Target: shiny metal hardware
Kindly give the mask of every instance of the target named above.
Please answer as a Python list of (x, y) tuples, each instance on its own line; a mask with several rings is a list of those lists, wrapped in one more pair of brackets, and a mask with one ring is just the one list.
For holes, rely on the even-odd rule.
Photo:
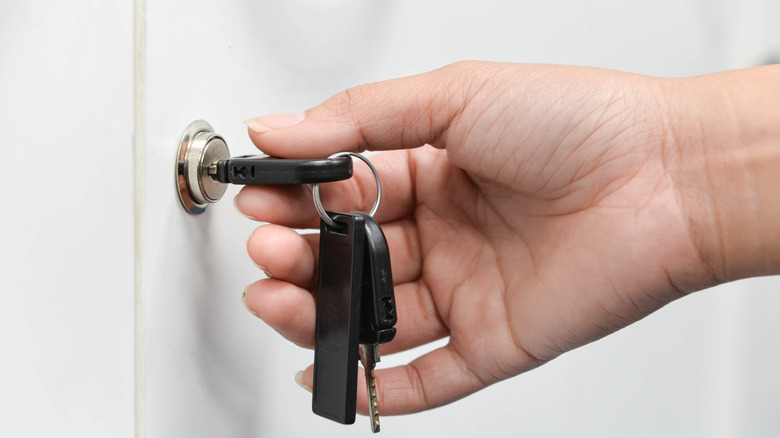
[(192, 214), (199, 214), (204, 212), (208, 205), (219, 200), (226, 190), (227, 184), (220, 182), (216, 177), (218, 161), (229, 158), (229, 150), (223, 138), (215, 133), (211, 125), (204, 120), (196, 120), (189, 125), (182, 135), (178, 148), (176, 168), (176, 183), (180, 201), (186, 210)]

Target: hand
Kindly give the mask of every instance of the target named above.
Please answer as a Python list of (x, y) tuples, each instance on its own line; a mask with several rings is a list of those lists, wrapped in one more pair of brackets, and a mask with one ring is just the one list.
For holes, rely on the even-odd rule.
[[(427, 74), (357, 87), (341, 93), (305, 113), (268, 116), (247, 121), (253, 143), (268, 154), (290, 158), (325, 157), (338, 151), (394, 150), (371, 156), (386, 189), (377, 215), (390, 244), (399, 316), (395, 341), (382, 346), (382, 355), (409, 349), (449, 335), (449, 344), (400, 367), (378, 370), (378, 395), (383, 414), (409, 413), (440, 406), (535, 367), (567, 351), (600, 338), (651, 313), (676, 298), (719, 281), (691, 225), (701, 217), (679, 192), (683, 171), (669, 162), (679, 157), (682, 142), (669, 115), (683, 110), (668, 103), (675, 90), (668, 81), (600, 69), (483, 63), (458, 63)], [(317, 235), (300, 235), (286, 227), (317, 228), (319, 220), (306, 187), (244, 187), (235, 202), (243, 214), (272, 224), (259, 227), (248, 242), (249, 256), (272, 276), (252, 284), (244, 294), (247, 307), (290, 341), (310, 349), (314, 344)], [(323, 185), (323, 203), (329, 210), (368, 210), (375, 197), (374, 179), (365, 166), (356, 161), (354, 177), (348, 181)], [(303, 385), (312, 386), (312, 367), (304, 372)], [(365, 392), (358, 391), (359, 408), (366, 412)]]

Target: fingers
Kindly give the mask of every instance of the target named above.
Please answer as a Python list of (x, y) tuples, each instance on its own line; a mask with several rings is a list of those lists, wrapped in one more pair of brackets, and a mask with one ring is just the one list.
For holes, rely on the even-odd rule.
[(284, 281), (272, 278), (267, 278), (254, 283), (247, 288), (243, 297), (245, 306), (254, 314), (265, 321), (271, 327), (287, 339), (304, 348), (314, 348), (314, 323), (316, 316), (314, 297), (309, 291)]
[(391, 354), (417, 347), (442, 338), (448, 335), (448, 329), (439, 316), (431, 296), (427, 289), (422, 282), (403, 284), (395, 288), (396, 307), (398, 318), (395, 327), (397, 331), (396, 337), (390, 343), (380, 345), (381, 354)]
[(307, 287), (312, 281), (313, 274), (315, 270), (314, 257), (311, 246), (298, 233), (286, 227), (275, 225), (265, 225), (256, 229), (247, 241), (247, 251), (251, 259), (269, 275), (278, 280), (286, 281), (302, 287)]
[(244, 292), (243, 301), (248, 310), (263, 320), (285, 338), (304, 348), (314, 348), (314, 323), (316, 314), (314, 297), (306, 287), (312, 284), (315, 270), (314, 259), (311, 248), (304, 238), (291, 229), (276, 225), (265, 225), (256, 229), (247, 242), (247, 251), (251, 259), (272, 278), (261, 280), (249, 286)]
[[(412, 413), (434, 408), (455, 401), (481, 389), (489, 385), (474, 373), (456, 349), (450, 344), (422, 356), (407, 365), (386, 369), (380, 369), (376, 371), (378, 403), (383, 415), (395, 415)], [(365, 389), (365, 379), (361, 370), (358, 375), (357, 401), (359, 413), (367, 415), (367, 395)], [(302, 384), (311, 388), (313, 384), (313, 366), (309, 366), (303, 373)]]
[[(293, 230), (277, 225), (266, 225), (258, 228), (247, 241), (247, 249), (251, 259), (273, 277), (271, 281), (261, 280), (246, 290), (245, 303), (248, 309), (254, 313), (286, 338), (299, 345), (309, 348), (313, 348), (316, 315), (314, 298), (309, 291), (316, 287), (316, 270), (315, 255), (319, 236), (315, 234), (301, 236)], [(448, 332), (437, 311), (431, 294), (424, 282), (419, 281), (421, 265), (420, 256), (416, 235), (412, 221), (392, 222), (384, 227), (391, 248), (391, 264), (395, 265), (394, 272), (396, 304), (399, 317), (397, 324), (397, 337), (391, 342), (382, 346), (382, 352), (388, 354), (416, 347), (446, 336)], [(411, 232), (415, 235), (411, 237), (402, 236)], [(397, 260), (407, 260), (406, 264)]]
[(248, 185), (243, 187), (234, 200), (234, 206), (241, 214), (253, 220), (283, 225), (296, 228), (314, 228), (316, 211), (311, 199), (311, 194), (307, 187), (302, 185)]
[[(288, 228), (276, 225), (265, 225), (258, 228), (248, 239), (247, 248), (250, 258), (276, 281), (260, 281), (251, 286), (246, 292), (245, 303), (249, 310), (255, 313), (283, 336), (299, 345), (313, 347), (315, 318), (314, 301), (309, 291), (316, 287), (316, 258), (319, 236), (315, 234), (301, 235)], [(446, 336), (447, 330), (439, 317), (430, 292), (423, 282), (417, 282), (421, 274), (421, 257), (414, 222), (410, 220), (391, 222), (384, 227), (391, 252), (391, 262), (394, 266), (395, 293), (397, 310), (400, 317), (397, 325), (398, 335), (394, 341), (382, 347), (382, 351), (387, 354), (412, 348)], [(292, 313), (299, 309), (298, 319), (292, 320), (284, 315), (288, 307)]]
[[(309, 291), (298, 286), (275, 279), (265, 279), (254, 283), (245, 291), (244, 300), (246, 307), (284, 337), (298, 345), (307, 348), (314, 348), (316, 314), (314, 298)], [(434, 308), (430, 296), (418, 295), (420, 291), (419, 284), (409, 283), (396, 288), (396, 305), (400, 316), (396, 325), (397, 333), (396, 337), (391, 343), (381, 345), (381, 354), (390, 354), (423, 345), (446, 336), (448, 332)]]
[(462, 106), (468, 83), (462, 79), (466, 64), (456, 64), (429, 73), (355, 87), (338, 94), (303, 114), (279, 114), (247, 120), (250, 138), (259, 149), (271, 155), (289, 158), (307, 158), (324, 157), (340, 151), (382, 150), (419, 147), (425, 144), (436, 144)]
[[(247, 241), (247, 251), (250, 259), (268, 275), (280, 280), (287, 281), (303, 288), (313, 289), (315, 281), (314, 276), (318, 262), (319, 234), (301, 235), (291, 229), (276, 225), (269, 224), (257, 228)], [(383, 231), (388, 241), (394, 284), (398, 285), (419, 280), (422, 273), (422, 261), (415, 221), (406, 219), (383, 225)]]
[[(258, 228), (246, 243), (250, 258), (272, 276), (274, 281), (259, 281), (246, 290), (245, 301), (247, 308), (267, 323), (284, 337), (301, 346), (312, 348), (314, 343), (315, 312), (314, 299), (310, 292), (316, 285), (316, 256), (319, 235), (301, 235), (285, 227), (274, 225), (266, 225)], [(412, 221), (392, 222), (384, 227), (391, 247), (391, 263), (395, 265), (394, 274), (397, 312), (400, 316), (396, 326), (398, 334), (392, 342), (382, 346), (382, 352), (388, 354), (419, 346), (447, 335), (447, 329), (440, 318), (432, 297), (424, 282), (419, 281), (421, 265), (419, 249)], [(287, 314), (295, 313), (296, 319), (290, 319)], [(411, 232), (414, 236), (406, 237)]]
[[(257, 220), (298, 228), (319, 228), (319, 216), (314, 206), (311, 193), (305, 186), (283, 186), (245, 186), (235, 200), (236, 208), (243, 214)], [(376, 219), (380, 222), (390, 221), (409, 215), (415, 207), (413, 176), (414, 169), (408, 154), (404, 152), (377, 154), (370, 158), (380, 176), (383, 187), (383, 195)], [(327, 210), (341, 211), (370, 210), (376, 198), (376, 183), (372, 172), (364, 165), (355, 163), (353, 177), (345, 181), (321, 185), (321, 200)]]

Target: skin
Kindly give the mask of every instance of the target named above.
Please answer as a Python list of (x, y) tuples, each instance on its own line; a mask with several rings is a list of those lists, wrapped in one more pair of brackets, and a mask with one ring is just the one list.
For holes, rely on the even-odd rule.
[[(403, 366), (377, 371), (379, 401), (383, 415), (417, 412), (455, 401), (487, 386), (532, 369), (572, 349), (605, 336), (694, 291), (737, 278), (776, 273), (780, 262), (776, 217), (780, 217), (780, 139), (780, 68), (771, 66), (685, 79), (661, 79), (593, 68), (465, 62), (417, 76), (366, 85), (348, 90), (303, 113), (266, 116), (246, 121), (252, 141), (266, 154), (291, 158), (325, 157), (339, 151), (383, 150), (370, 158), (380, 173), (385, 191), (377, 217), (390, 244), (399, 318), (397, 339), (382, 347), (382, 354), (391, 354), (449, 336), (449, 344)], [(292, 342), (311, 349), (314, 343), (317, 235), (301, 235), (289, 228), (318, 228), (319, 220), (306, 187), (244, 187), (235, 202), (242, 214), (270, 224), (259, 226), (248, 242), (248, 256), (272, 276), (250, 285), (243, 296), (248, 309)], [(357, 162), (353, 179), (322, 186), (323, 204), (334, 211), (369, 210), (375, 195), (373, 175)], [(302, 385), (311, 387), (312, 366), (303, 372)], [(359, 410), (366, 412), (366, 392), (358, 391)]]

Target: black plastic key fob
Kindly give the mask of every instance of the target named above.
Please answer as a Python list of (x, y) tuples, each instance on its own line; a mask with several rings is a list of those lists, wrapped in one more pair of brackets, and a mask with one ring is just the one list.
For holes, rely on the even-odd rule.
[(365, 224), (362, 215), (327, 212), (338, 226), (334, 228), (321, 221), (319, 257), (319, 277), (318, 281), (312, 409), (314, 413), (343, 424), (352, 424), (355, 420), (361, 310), (361, 293), (364, 271)]
[(349, 156), (324, 159), (285, 159), (260, 155), (246, 155), (224, 159), (217, 162), (216, 167), (216, 178), (223, 183), (250, 185), (255, 184), (303, 184), (324, 183), (349, 179), (352, 175), (353, 169), (352, 160)]
[(396, 331), (394, 327), (397, 321), (393, 281), (389, 248), (385, 236), (378, 223), (369, 214), (362, 212), (353, 212), (352, 214), (362, 217), (365, 225), (364, 266), (360, 343), (377, 344), (390, 342), (394, 337)]

